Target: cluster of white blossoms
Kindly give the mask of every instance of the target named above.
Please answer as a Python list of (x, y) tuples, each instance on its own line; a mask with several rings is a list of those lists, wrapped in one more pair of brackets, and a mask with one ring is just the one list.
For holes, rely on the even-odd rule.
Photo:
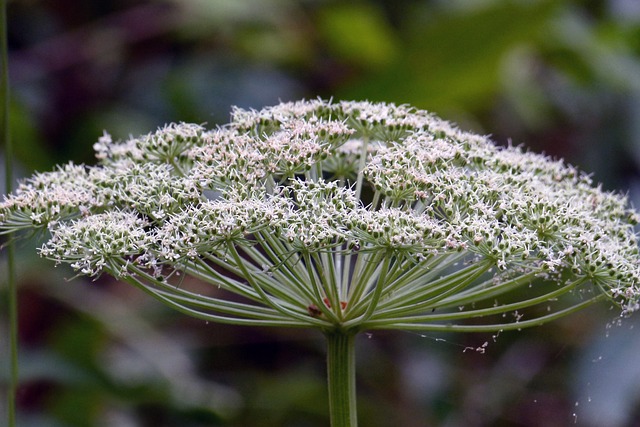
[[(486, 137), (465, 132), (425, 111), (394, 104), (313, 100), (281, 104), (258, 111), (234, 108), (231, 123), (211, 131), (194, 124), (171, 124), (151, 134), (116, 143), (105, 133), (94, 146), (99, 163), (95, 166), (68, 165), (27, 179), (0, 204), (0, 228), (5, 233), (28, 229), (47, 229), (51, 237), (40, 249), (41, 256), (69, 264), (81, 274), (97, 276), (105, 272), (135, 285), (169, 305), (192, 316), (229, 323), (351, 329), (398, 328), (422, 330), (500, 330), (541, 324), (606, 298), (620, 305), (624, 314), (637, 309), (640, 295), (640, 259), (635, 229), (639, 217), (623, 195), (603, 191), (587, 176), (566, 163), (514, 147), (498, 147)], [(175, 282), (178, 271), (213, 285), (210, 293), (194, 292)]]

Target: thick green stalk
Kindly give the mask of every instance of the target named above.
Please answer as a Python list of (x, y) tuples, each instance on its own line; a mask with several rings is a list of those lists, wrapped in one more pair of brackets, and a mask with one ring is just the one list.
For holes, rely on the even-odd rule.
[[(8, 236), (7, 253), (8, 309), (9, 321), (10, 373), (9, 389), (7, 395), (8, 417), (8, 427), (16, 426), (16, 394), (18, 383), (18, 353), (17, 296), (17, 286), (15, 276), (15, 252), (11, 232)], [(5, 148), (5, 183), (6, 195), (12, 191), (13, 171), (12, 165), (13, 149), (10, 136), (9, 121), (9, 90), (8, 65), (7, 18), (7, 0), (0, 0), (0, 107), (0, 142)]]
[(331, 427), (357, 427), (356, 391), (355, 374), (355, 339), (356, 333), (352, 331), (334, 330), (325, 334), (327, 341), (327, 362), (330, 417)]

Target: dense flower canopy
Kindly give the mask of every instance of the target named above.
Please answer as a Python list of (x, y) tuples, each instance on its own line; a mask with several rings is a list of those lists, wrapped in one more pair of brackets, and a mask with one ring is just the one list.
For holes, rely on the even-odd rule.
[[(96, 276), (105, 272), (135, 285), (173, 307), (196, 317), (230, 323), (367, 329), (394, 328), (430, 330), (498, 330), (536, 325), (569, 313), (606, 297), (628, 312), (638, 309), (640, 270), (635, 224), (639, 218), (625, 197), (594, 186), (590, 177), (568, 164), (515, 147), (497, 147), (489, 138), (462, 131), (425, 111), (393, 104), (313, 100), (279, 104), (259, 111), (234, 108), (231, 123), (211, 131), (195, 124), (172, 124), (147, 135), (116, 143), (105, 133), (94, 146), (99, 163), (95, 166), (68, 164), (25, 180), (0, 206), (0, 227), (5, 233), (26, 229), (47, 229), (51, 236), (39, 253), (59, 263), (68, 263), (81, 274)], [(185, 273), (212, 285), (210, 294), (197, 293), (174, 283), (177, 273)]]

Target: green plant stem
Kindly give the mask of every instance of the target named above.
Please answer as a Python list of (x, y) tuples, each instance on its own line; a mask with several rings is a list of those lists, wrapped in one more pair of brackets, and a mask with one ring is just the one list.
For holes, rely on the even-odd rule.
[(327, 341), (327, 360), (328, 382), (330, 417), (331, 427), (357, 427), (355, 368), (355, 339), (356, 333), (353, 331), (333, 330), (325, 333)]
[[(18, 383), (18, 333), (17, 286), (15, 276), (15, 251), (12, 233), (8, 235), (7, 254), (8, 307), (10, 360), (10, 377), (7, 397), (8, 417), (7, 421), (9, 427), (16, 427), (16, 395)], [(0, 107), (0, 143), (5, 147), (5, 183), (6, 195), (12, 192), (13, 172), (12, 162), (13, 156), (13, 149), (10, 136), (9, 119), (9, 90), (8, 67), (7, 15), (7, 0), (0, 0), (0, 98), (1, 102)]]

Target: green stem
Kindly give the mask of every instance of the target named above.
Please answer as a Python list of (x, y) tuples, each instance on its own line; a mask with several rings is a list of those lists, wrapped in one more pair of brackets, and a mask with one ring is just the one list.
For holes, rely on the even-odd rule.
[(592, 298), (577, 304), (547, 315), (538, 317), (524, 321), (514, 322), (499, 324), (498, 323), (481, 325), (461, 324), (450, 324), (404, 323), (400, 322), (392, 323), (385, 323), (382, 327), (376, 328), (371, 322), (361, 327), (370, 329), (379, 329), (413, 331), (448, 332), (500, 332), (510, 330), (518, 330), (530, 327), (540, 326), (551, 321), (556, 320), (583, 309), (607, 298), (607, 294), (600, 294)]
[(368, 148), (369, 143), (369, 139), (368, 135), (363, 135), (362, 140), (362, 145), (360, 153), (360, 157), (359, 161), (355, 192), (357, 198), (360, 199), (361, 194), (362, 190), (364, 175), (364, 168), (366, 164)]
[(257, 282), (247, 266), (239, 254), (235, 246), (232, 242), (229, 242), (227, 246), (229, 251), (233, 258), (236, 265), (242, 273), (242, 277), (244, 278), (260, 297), (261, 301), (268, 306), (274, 309), (278, 312), (284, 315), (304, 322), (308, 320), (308, 316), (297, 312), (281, 304), (282, 300), (278, 300), (277, 298), (273, 298), (269, 295), (266, 292)]
[(377, 308), (380, 297), (384, 288), (386, 284), (386, 277), (389, 270), (389, 266), (391, 262), (392, 256), (391, 251), (387, 251), (385, 255), (381, 270), (375, 288), (372, 292), (372, 296), (369, 300), (369, 304), (362, 318), (363, 322), (369, 319)]
[[(16, 423), (16, 394), (19, 380), (18, 359), (18, 328), (17, 287), (15, 275), (15, 252), (12, 233), (8, 235), (7, 256), (8, 267), (7, 271), (8, 289), (8, 313), (9, 317), (10, 374), (9, 389), (7, 394), (8, 416), (8, 426), (15, 427)], [(13, 154), (13, 148), (10, 136), (9, 117), (9, 90), (8, 67), (7, 14), (7, 0), (0, 0), (0, 97), (1, 101), (0, 110), (0, 142), (5, 148), (5, 184), (6, 194), (10, 194), (12, 190), (13, 172), (12, 164)]]
[(327, 360), (330, 421), (331, 427), (357, 427), (355, 368), (355, 331), (334, 330), (326, 333), (327, 345)]

